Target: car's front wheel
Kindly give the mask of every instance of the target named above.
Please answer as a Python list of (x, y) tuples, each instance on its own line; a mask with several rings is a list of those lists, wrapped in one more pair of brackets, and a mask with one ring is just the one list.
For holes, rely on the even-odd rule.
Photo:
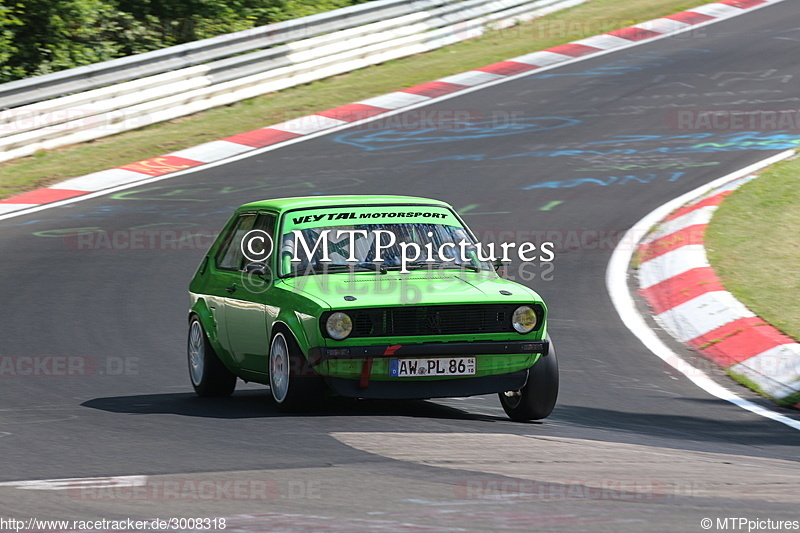
[(321, 377), (309, 367), (308, 362), (302, 354), (299, 347), (291, 335), (278, 331), (273, 337), (270, 347), (269, 364), (269, 376), (271, 393), (281, 412), (293, 412), (312, 408), (318, 404), (321, 398), (324, 385)]
[(556, 352), (551, 340), (548, 355), (541, 357), (529, 370), (528, 380), (522, 389), (499, 393), (500, 401), (505, 412), (512, 420), (519, 421), (537, 420), (545, 418), (550, 415), (554, 408), (557, 400), (559, 385), (559, 376)]
[(216, 397), (231, 395), (235, 388), (237, 377), (226, 368), (217, 355), (207, 338), (203, 327), (198, 316), (193, 316), (190, 323), (187, 348), (189, 372), (194, 391), (201, 397)]

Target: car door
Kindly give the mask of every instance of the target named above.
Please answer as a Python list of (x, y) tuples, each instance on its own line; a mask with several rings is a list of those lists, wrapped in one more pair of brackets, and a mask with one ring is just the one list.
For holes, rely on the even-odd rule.
[(244, 235), (252, 229), (256, 219), (256, 213), (246, 213), (238, 215), (226, 228), (222, 241), (212, 257), (209, 257), (211, 272), (206, 292), (206, 297), (216, 331), (218, 341), (222, 348), (230, 357), (231, 362), (240, 367), (241, 361), (234, 358), (227, 332), (227, 323), (225, 315), (227, 298), (230, 293), (235, 290), (235, 285), (240, 277), (239, 270), (241, 266), (241, 251), (238, 251), (238, 243)]
[(226, 331), (232, 355), (243, 369), (264, 374), (268, 374), (268, 354), (271, 324), (278, 311), (268, 304), (271, 291), (272, 277), (270, 270), (263, 276), (246, 272), (247, 263), (260, 262), (269, 266), (272, 262), (272, 254), (260, 261), (252, 260), (264, 258), (264, 253), (259, 249), (256, 257), (247, 257), (243, 252), (249, 250), (253, 252), (252, 243), (242, 239), (250, 239), (254, 234), (258, 245), (271, 247), (274, 237), (276, 213), (262, 212), (257, 215), (251, 230), (234, 236), (234, 243), (238, 260), (237, 269), (229, 287), (225, 302), (225, 313)]

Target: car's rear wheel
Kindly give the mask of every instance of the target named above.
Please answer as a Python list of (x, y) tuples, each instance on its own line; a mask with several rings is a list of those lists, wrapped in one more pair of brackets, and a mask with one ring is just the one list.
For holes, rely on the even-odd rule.
[(190, 378), (195, 392), (202, 397), (211, 397), (228, 396), (235, 390), (237, 377), (228, 370), (220, 360), (208, 340), (199, 318), (195, 315), (190, 322), (187, 352)]
[(289, 334), (279, 331), (274, 334), (270, 347), (269, 366), (269, 376), (271, 393), (281, 412), (293, 412), (312, 408), (318, 405), (321, 399), (324, 388), (322, 378), (311, 369), (293, 337)]
[(558, 366), (555, 348), (551, 340), (548, 355), (541, 357), (529, 370), (528, 380), (523, 388), (518, 390), (499, 393), (499, 397), (504, 410), (511, 419), (517, 421), (540, 420), (550, 415), (554, 408), (557, 400), (559, 385), (559, 377)]

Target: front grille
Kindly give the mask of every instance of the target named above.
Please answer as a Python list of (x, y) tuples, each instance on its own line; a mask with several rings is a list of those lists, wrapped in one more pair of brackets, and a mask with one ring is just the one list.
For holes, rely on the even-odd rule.
[[(353, 321), (353, 331), (348, 338), (367, 337), (428, 335), (450, 335), (506, 333), (514, 330), (511, 324), (511, 318), (514, 311), (520, 304), (492, 304), (488, 305), (472, 304), (466, 305), (416, 306), (367, 309), (352, 309), (346, 311)], [(533, 305), (539, 319), (537, 329), (541, 326), (543, 315), (541, 306)], [(330, 313), (325, 313), (322, 317), (322, 331), (326, 332), (324, 325)]]

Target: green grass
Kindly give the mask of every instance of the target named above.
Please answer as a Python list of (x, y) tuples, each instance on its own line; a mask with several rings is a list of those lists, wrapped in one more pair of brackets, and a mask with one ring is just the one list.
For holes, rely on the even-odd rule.
[(418, 84), (559, 44), (613, 30), (690, 8), (705, 3), (700, 1), (652, 0), (593, 0), (583, 5), (507, 29), (490, 32), (479, 38), (420, 55), (397, 60), (186, 117), (78, 145), (63, 148), (0, 164), (0, 198), (4, 198), (69, 178), (134, 162), (221, 138)]
[[(728, 371), (728, 374), (733, 380), (767, 398), (771, 398), (768, 394), (764, 392), (758, 384), (741, 374), (736, 374)], [(784, 407), (792, 407), (799, 403), (800, 403), (800, 393), (795, 393), (785, 398), (779, 399), (772, 398), (777, 405)]]
[(796, 393), (792, 395), (777, 402), (779, 406), (787, 407), (791, 407), (800, 404), (800, 393)]
[(727, 371), (728, 376), (732, 379), (744, 386), (765, 397), (769, 397), (760, 387), (759, 385), (750, 379), (743, 375)]
[(759, 317), (795, 339), (800, 339), (800, 159), (793, 159), (773, 166), (756, 179), (744, 185), (727, 198), (716, 212), (706, 234), (710, 262), (726, 288)]

